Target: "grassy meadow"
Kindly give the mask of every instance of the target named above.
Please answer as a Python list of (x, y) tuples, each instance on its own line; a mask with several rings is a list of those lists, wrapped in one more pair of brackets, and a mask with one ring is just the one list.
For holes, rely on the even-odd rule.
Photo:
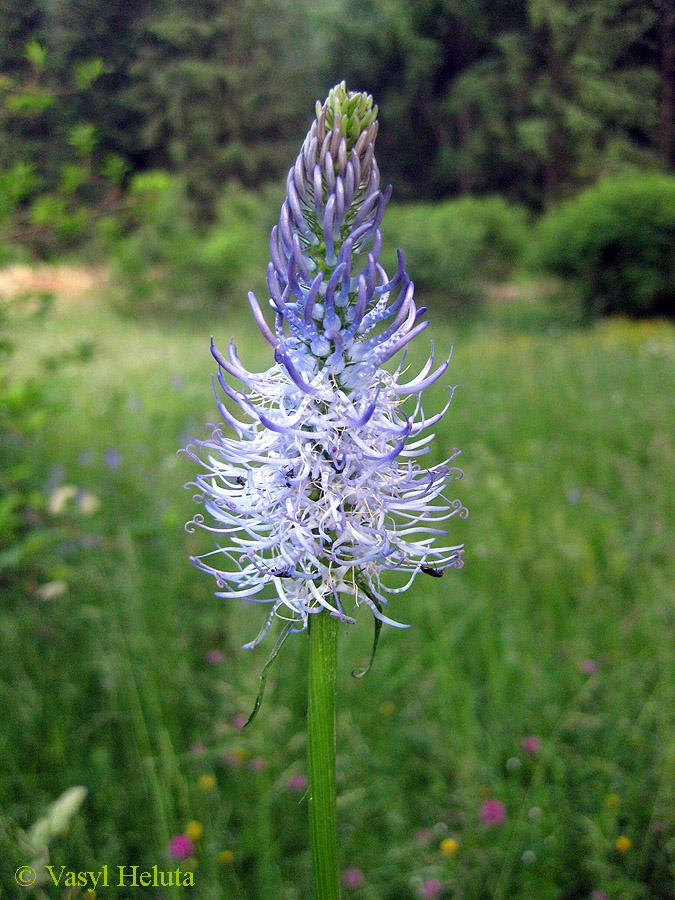
[[(455, 488), (471, 515), (455, 529), (467, 546), (465, 568), (439, 579), (422, 577), (390, 607), (392, 616), (413, 626), (405, 632), (384, 627), (373, 670), (361, 681), (350, 675), (369, 656), (373, 619), (366, 609), (341, 633), (338, 709), (338, 810), (345, 897), (357, 900), (671, 900), (675, 895), (675, 333), (672, 323), (608, 320), (582, 329), (553, 315), (534, 298), (523, 308), (499, 299), (481, 320), (456, 327), (431, 307), (432, 326), (409, 355), (421, 364), (432, 337), (440, 354), (455, 346), (447, 381), (460, 385), (431, 451), (434, 461), (460, 446), (465, 477)], [(2, 307), (3, 355), (8, 371), (8, 470), (23, 492), (30, 528), (2, 546), (0, 577), (4, 596), (0, 634), (0, 898), (123, 900), (311, 900), (305, 754), (306, 634), (289, 639), (270, 673), (264, 705), (253, 727), (242, 732), (273, 637), (251, 653), (240, 648), (258, 632), (264, 611), (215, 599), (211, 580), (191, 567), (188, 556), (213, 547), (209, 532), (185, 533), (184, 524), (197, 510), (183, 485), (193, 477), (193, 462), (175, 452), (217, 419), (208, 336), (222, 346), (234, 335), (244, 361), (263, 369), (272, 359), (248, 312), (224, 304), (216, 316), (120, 316), (96, 287), (77, 297), (42, 306), (17, 300)], [(176, 836), (187, 835), (194, 848), (179, 867), (193, 874), (194, 887), (119, 886), (113, 877), (94, 893), (45, 881), (29, 889), (15, 884), (14, 871), (32, 862), (25, 836), (59, 796), (78, 784), (88, 791), (82, 806), (50, 840), (50, 865), (78, 872), (137, 865), (141, 871), (175, 871), (167, 848)], [(443, 403), (443, 388), (434, 385), (424, 406), (429, 412)]]

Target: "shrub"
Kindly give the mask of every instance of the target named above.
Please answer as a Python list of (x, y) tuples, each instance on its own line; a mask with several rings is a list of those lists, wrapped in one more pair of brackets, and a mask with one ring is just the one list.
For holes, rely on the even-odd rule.
[[(43, 522), (46, 499), (41, 483), (42, 479), (36, 463), (26, 450), (51, 412), (41, 386), (31, 381), (9, 382), (8, 367), (4, 361), (0, 365), (0, 438), (3, 448), (3, 465), (0, 471), (0, 586), (7, 597), (11, 595), (21, 596), (39, 581), (49, 581), (57, 570), (48, 568), (49, 552), (55, 541), (54, 531)], [(3, 347), (0, 351), (3, 356), (11, 349)]]
[(623, 313), (635, 316), (675, 315), (675, 177), (652, 173), (603, 181), (542, 217), (537, 228), (529, 263), (543, 270), (576, 281), (586, 315)]
[[(447, 296), (451, 304), (471, 302), (481, 297), (483, 281), (507, 278), (523, 255), (528, 233), (527, 214), (524, 209), (509, 204), (501, 197), (479, 198), (466, 197), (434, 204), (422, 203), (390, 207), (383, 223), (384, 246), (405, 247), (407, 268), (419, 291)], [(385, 260), (389, 268), (394, 269), (393, 258)]]
[(162, 172), (148, 172), (134, 177), (129, 190), (130, 226), (126, 234), (114, 241), (112, 253), (121, 276), (125, 304), (146, 308), (184, 301), (191, 309), (220, 300), (257, 266), (265, 270), (267, 241), (263, 228), (264, 216), (259, 199), (234, 185), (229, 185), (217, 206), (216, 221), (208, 228), (198, 227), (190, 217), (188, 201), (181, 180)]

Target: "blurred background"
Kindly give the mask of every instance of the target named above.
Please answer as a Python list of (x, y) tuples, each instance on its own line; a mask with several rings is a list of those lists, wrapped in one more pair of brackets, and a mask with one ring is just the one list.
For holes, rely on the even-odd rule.
[[(187, 557), (213, 547), (209, 534), (186, 534), (193, 463), (175, 452), (217, 419), (208, 339), (235, 340), (252, 369), (273, 363), (244, 303), (249, 288), (264, 302), (269, 233), (283, 199), (285, 178), (313, 118), (314, 104), (337, 81), (372, 93), (380, 108), (377, 160), (395, 195), (383, 222), (385, 263), (402, 247), (439, 352), (455, 349), (448, 377), (459, 389), (431, 450), (430, 463), (461, 447), (466, 475), (455, 489), (472, 514), (455, 534), (468, 545), (464, 570), (418, 581), (391, 614), (413, 626), (408, 632), (384, 631), (373, 670), (363, 682), (350, 677), (368, 656), (373, 633), (369, 613), (343, 634), (340, 653), (338, 744), (339, 822), (345, 896), (360, 900), (672, 900), (675, 896), (675, 327), (675, 4), (670, 0), (329, 0), (165, 0), (5, 0), (0, 6), (0, 686), (0, 896), (5, 899), (310, 900), (305, 748), (306, 639), (289, 640), (269, 676), (265, 705), (252, 729), (242, 732), (270, 646), (242, 651), (262, 623), (255, 609), (220, 602)], [(193, 873), (194, 887), (54, 886), (45, 864), (78, 872), (126, 866)], [(37, 884), (19, 887), (13, 872), (32, 864)], [(429, 348), (426, 334), (408, 355), (421, 364)], [(441, 406), (445, 394), (433, 387), (427, 410)]]

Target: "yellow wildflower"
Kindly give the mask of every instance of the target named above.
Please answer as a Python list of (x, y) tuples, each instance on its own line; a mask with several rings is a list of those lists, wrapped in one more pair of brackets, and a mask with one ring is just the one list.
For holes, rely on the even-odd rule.
[(442, 840), (440, 844), (440, 850), (443, 855), (451, 858), (455, 856), (459, 848), (458, 842), (453, 838), (449, 837)]
[(626, 835), (622, 835), (617, 838), (616, 843), (616, 848), (619, 853), (626, 853), (631, 847), (631, 841)]
[(198, 840), (202, 837), (203, 833), (203, 826), (200, 822), (196, 821), (190, 821), (187, 825), (184, 832), (187, 837), (194, 841)]
[(200, 776), (197, 783), (200, 790), (205, 791), (211, 790), (215, 787), (216, 783), (216, 779), (214, 775), (210, 773), (207, 773)]

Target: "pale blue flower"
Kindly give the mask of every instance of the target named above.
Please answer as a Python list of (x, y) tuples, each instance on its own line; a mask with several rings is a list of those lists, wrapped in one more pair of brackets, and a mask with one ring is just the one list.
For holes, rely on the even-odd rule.
[[(457, 448), (443, 463), (424, 469), (418, 461), (428, 452), (434, 426), (448, 409), (453, 388), (442, 411), (426, 417), (421, 392), (445, 373), (449, 359), (434, 369), (433, 348), (425, 367), (412, 379), (404, 375), (402, 361), (393, 373), (382, 367), (428, 325), (416, 305), (401, 250), (396, 273), (390, 279), (378, 261), (382, 244), (379, 227), (391, 189), (382, 192), (374, 150), (378, 114), (370, 97), (345, 91), (344, 83), (333, 89), (315, 119), (289, 176), (278, 227), (272, 229), (268, 280), (274, 324), (267, 322), (254, 295), (248, 294), (255, 320), (274, 352), (274, 365), (262, 372), (251, 372), (242, 364), (232, 341), (224, 355), (211, 344), (223, 397), (217, 404), (226, 426), (215, 427), (210, 438), (187, 449), (203, 468), (194, 481), (205, 511), (190, 522), (219, 534), (218, 548), (192, 561), (215, 577), (219, 596), (272, 605), (262, 632), (247, 647), (255, 646), (267, 633), (275, 614), (290, 621), (290, 630), (305, 630), (309, 615), (325, 609), (346, 622), (354, 622), (344, 600), (369, 607), (378, 621), (399, 625), (382, 612), (391, 595), (403, 593), (421, 571), (433, 575), (462, 565), (463, 546), (446, 543), (444, 522), (468, 512), (459, 500), (445, 497), (449, 482), (463, 474), (455, 464)], [(239, 408), (236, 415), (225, 405), (225, 397)]]

